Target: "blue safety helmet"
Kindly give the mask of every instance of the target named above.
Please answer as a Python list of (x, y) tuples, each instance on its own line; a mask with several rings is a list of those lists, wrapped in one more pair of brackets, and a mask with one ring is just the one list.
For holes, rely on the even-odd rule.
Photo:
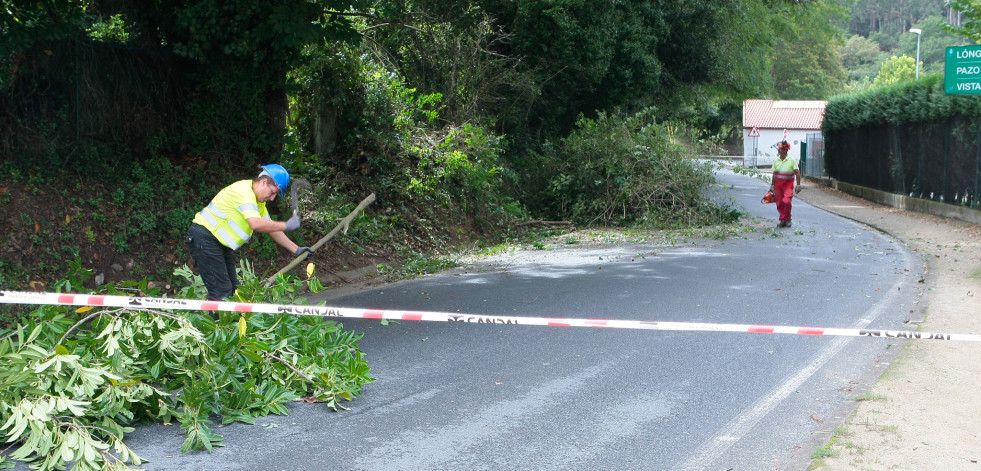
[(290, 176), (284, 167), (278, 164), (268, 164), (261, 167), (263, 170), (258, 177), (269, 176), (274, 180), (280, 190), (280, 195), (282, 197), (289, 184)]

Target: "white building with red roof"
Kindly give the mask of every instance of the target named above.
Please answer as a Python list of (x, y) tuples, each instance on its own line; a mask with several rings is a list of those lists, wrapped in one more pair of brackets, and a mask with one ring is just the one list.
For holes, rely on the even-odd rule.
[(819, 133), (824, 115), (825, 101), (797, 101), (753, 99), (744, 101), (743, 110), (743, 118), (744, 156), (776, 156), (775, 144), (785, 139), (791, 144), (790, 156), (799, 156), (801, 142), (806, 142), (808, 133)]

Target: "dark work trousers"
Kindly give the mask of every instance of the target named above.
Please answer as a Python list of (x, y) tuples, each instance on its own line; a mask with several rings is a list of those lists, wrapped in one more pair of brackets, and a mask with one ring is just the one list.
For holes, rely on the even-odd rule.
[(208, 299), (216, 301), (231, 297), (234, 293), (237, 286), (236, 265), (233, 250), (221, 244), (217, 238), (206, 228), (196, 223), (192, 223), (185, 240), (189, 248), (190, 253), (200, 273), (203, 282), (208, 292)]

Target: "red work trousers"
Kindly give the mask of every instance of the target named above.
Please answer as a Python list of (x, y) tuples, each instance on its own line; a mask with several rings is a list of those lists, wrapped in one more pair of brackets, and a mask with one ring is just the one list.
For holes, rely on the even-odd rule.
[(787, 221), (791, 220), (792, 200), (794, 196), (794, 178), (787, 179), (773, 178), (774, 194), (776, 200), (776, 204), (779, 215), (779, 221)]

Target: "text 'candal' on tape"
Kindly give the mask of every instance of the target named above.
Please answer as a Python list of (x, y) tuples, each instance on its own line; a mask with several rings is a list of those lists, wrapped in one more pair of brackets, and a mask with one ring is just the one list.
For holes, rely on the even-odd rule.
[(742, 324), (675, 322), (573, 318), (505, 316), (424, 311), (406, 311), (318, 306), (195, 300), (153, 297), (130, 297), (126, 296), (0, 291), (0, 304), (55, 305), (96, 306), (137, 309), (218, 311), (346, 318), (411, 321), (456, 322), (560, 327), (583, 327), (675, 331), (725, 332), (802, 335), (813, 336), (840, 336), (969, 341), (981, 341), (981, 335), (865, 329), (810, 327)]

